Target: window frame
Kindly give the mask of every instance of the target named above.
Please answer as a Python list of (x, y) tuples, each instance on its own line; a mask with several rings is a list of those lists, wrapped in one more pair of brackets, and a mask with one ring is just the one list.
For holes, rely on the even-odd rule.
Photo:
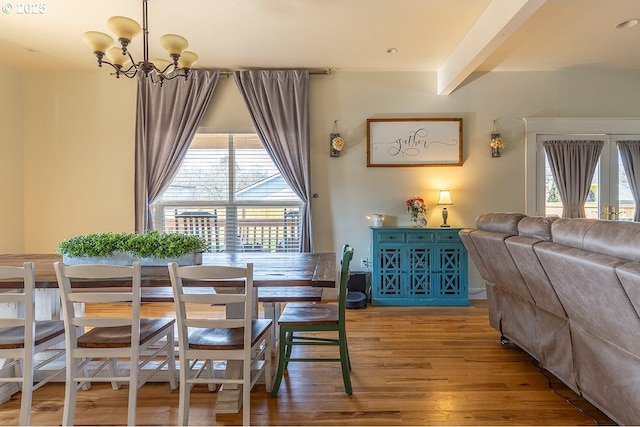
[[(238, 220), (239, 213), (242, 209), (251, 208), (262, 208), (266, 209), (275, 208), (283, 208), (283, 221), (286, 221), (286, 209), (297, 209), (298, 215), (302, 215), (304, 204), (301, 199), (295, 200), (235, 200), (236, 191), (235, 191), (237, 176), (235, 172), (236, 156), (235, 136), (240, 135), (254, 135), (259, 139), (256, 132), (243, 132), (209, 131), (199, 130), (196, 134), (209, 134), (228, 135), (227, 148), (229, 156), (227, 175), (227, 193), (225, 199), (195, 200), (180, 199), (176, 200), (164, 200), (162, 195), (152, 204), (153, 220), (154, 228), (162, 232), (167, 231), (167, 209), (173, 209), (177, 210), (186, 208), (199, 209), (224, 209), (225, 230), (224, 247), (226, 252), (228, 247), (233, 252), (241, 252), (244, 245), (238, 242), (236, 236), (240, 228), (240, 224)], [(300, 238), (299, 217), (298, 220), (297, 240), (294, 251), (291, 244), (286, 243), (282, 250), (289, 252), (299, 252), (300, 248), (299, 242)], [(269, 223), (263, 223), (261, 227), (269, 227)]]

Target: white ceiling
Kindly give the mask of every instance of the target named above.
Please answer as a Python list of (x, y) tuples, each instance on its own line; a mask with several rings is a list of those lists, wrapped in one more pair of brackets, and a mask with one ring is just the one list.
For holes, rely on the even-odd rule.
[[(617, 31), (616, 24), (630, 18), (640, 18), (640, 1), (635, 0), (176, 0), (149, 0), (150, 58), (166, 56), (157, 40), (164, 32), (184, 35), (200, 58), (195, 68), (241, 69), (246, 68), (328, 68), (341, 71), (439, 71), (440, 92), (449, 93), (472, 71), (550, 71), (572, 69), (605, 69), (640, 70), (640, 26)], [(108, 17), (115, 15), (129, 16), (142, 24), (142, 0), (41, 0), (46, 6), (44, 13), (21, 14), (18, 1), (2, 0), (13, 9), (0, 11), (0, 62), (22, 71), (90, 69), (96, 66), (94, 57), (81, 39), (84, 31), (93, 30), (110, 33), (106, 23)], [(136, 60), (141, 57), (142, 40), (139, 36), (133, 41), (131, 50)], [(395, 55), (386, 53), (387, 48), (397, 48)], [(30, 2), (32, 13), (37, 2)]]

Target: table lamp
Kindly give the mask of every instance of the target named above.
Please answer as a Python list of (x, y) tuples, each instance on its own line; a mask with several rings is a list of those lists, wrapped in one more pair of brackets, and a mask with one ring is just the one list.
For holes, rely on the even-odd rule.
[[(449, 190), (440, 190), (439, 196), (438, 198), (437, 205), (453, 205), (451, 198)], [(442, 213), (443, 223), (440, 227), (451, 227), (447, 224), (448, 212), (446, 207), (443, 207)]]

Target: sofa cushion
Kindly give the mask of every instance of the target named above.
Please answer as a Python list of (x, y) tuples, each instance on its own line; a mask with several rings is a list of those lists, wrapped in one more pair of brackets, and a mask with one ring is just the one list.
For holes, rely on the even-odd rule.
[(518, 235), (518, 222), (526, 215), (518, 213), (486, 213), (477, 217), (476, 222), (476, 228), (485, 231), (509, 235)]
[(632, 261), (640, 261), (640, 223), (632, 222), (609, 221), (601, 220), (595, 223), (585, 234), (583, 243), (584, 249), (592, 252), (604, 254)]
[(559, 218), (557, 217), (533, 217), (525, 216), (519, 221), (517, 226), (519, 235), (525, 237), (546, 241), (552, 241), (551, 228), (552, 223)]
[(551, 229), (552, 241), (562, 245), (580, 249), (584, 249), (584, 238), (589, 229), (595, 225), (598, 220), (594, 219), (561, 218), (560, 218), (552, 223)]

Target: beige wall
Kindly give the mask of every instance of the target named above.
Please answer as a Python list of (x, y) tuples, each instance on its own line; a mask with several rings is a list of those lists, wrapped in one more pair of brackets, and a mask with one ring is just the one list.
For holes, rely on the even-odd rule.
[(24, 75), (23, 101), (25, 106), (24, 120), (25, 182), (25, 252), (55, 252), (58, 242), (73, 235), (95, 231), (132, 231), (134, 227), (133, 212), (134, 149), (136, 81), (111, 78), (105, 69), (104, 73), (96, 72), (67, 74), (57, 73), (28, 73)]
[(24, 249), (24, 162), (22, 124), (23, 111), (22, 92), (22, 74), (5, 66), (0, 65), (0, 92), (2, 100), (0, 104), (0, 220), (0, 253), (21, 253)]
[[(409, 220), (404, 205), (405, 199), (413, 195), (423, 195), (429, 206), (429, 224), (438, 227), (441, 222), (441, 209), (435, 206), (438, 189), (450, 189), (454, 204), (450, 209), (449, 223), (455, 227), (473, 226), (476, 215), (490, 211), (524, 211), (524, 125), (520, 117), (537, 116), (640, 116), (639, 81), (636, 73), (490, 73), (473, 75), (466, 84), (448, 96), (437, 96), (435, 73), (381, 73), (336, 72), (329, 76), (311, 76), (312, 192), (320, 196), (312, 202), (316, 251), (337, 251), (344, 242), (356, 247), (354, 270), (359, 268), (360, 258), (369, 257), (369, 225), (365, 215), (382, 212), (387, 218), (386, 225), (407, 225)], [(52, 252), (60, 240), (83, 232), (133, 230), (133, 178), (135, 103), (135, 82), (111, 77), (98, 72), (69, 76), (58, 74), (27, 74), (23, 76), (25, 183), (25, 252)], [(459, 167), (366, 168), (366, 119), (373, 117), (462, 117), (464, 121), (464, 165)], [(211, 130), (242, 131), (251, 130), (251, 123), (233, 79), (222, 77), (202, 126)], [(501, 158), (490, 158), (489, 137), (494, 118), (508, 145)], [(335, 119), (347, 143), (339, 158), (329, 158), (329, 138)], [(470, 287), (482, 288), (478, 273), (471, 267)], [(21, 197), (12, 192), (7, 196), (14, 201)], [(21, 169), (17, 169), (15, 181), (21, 181)]]

